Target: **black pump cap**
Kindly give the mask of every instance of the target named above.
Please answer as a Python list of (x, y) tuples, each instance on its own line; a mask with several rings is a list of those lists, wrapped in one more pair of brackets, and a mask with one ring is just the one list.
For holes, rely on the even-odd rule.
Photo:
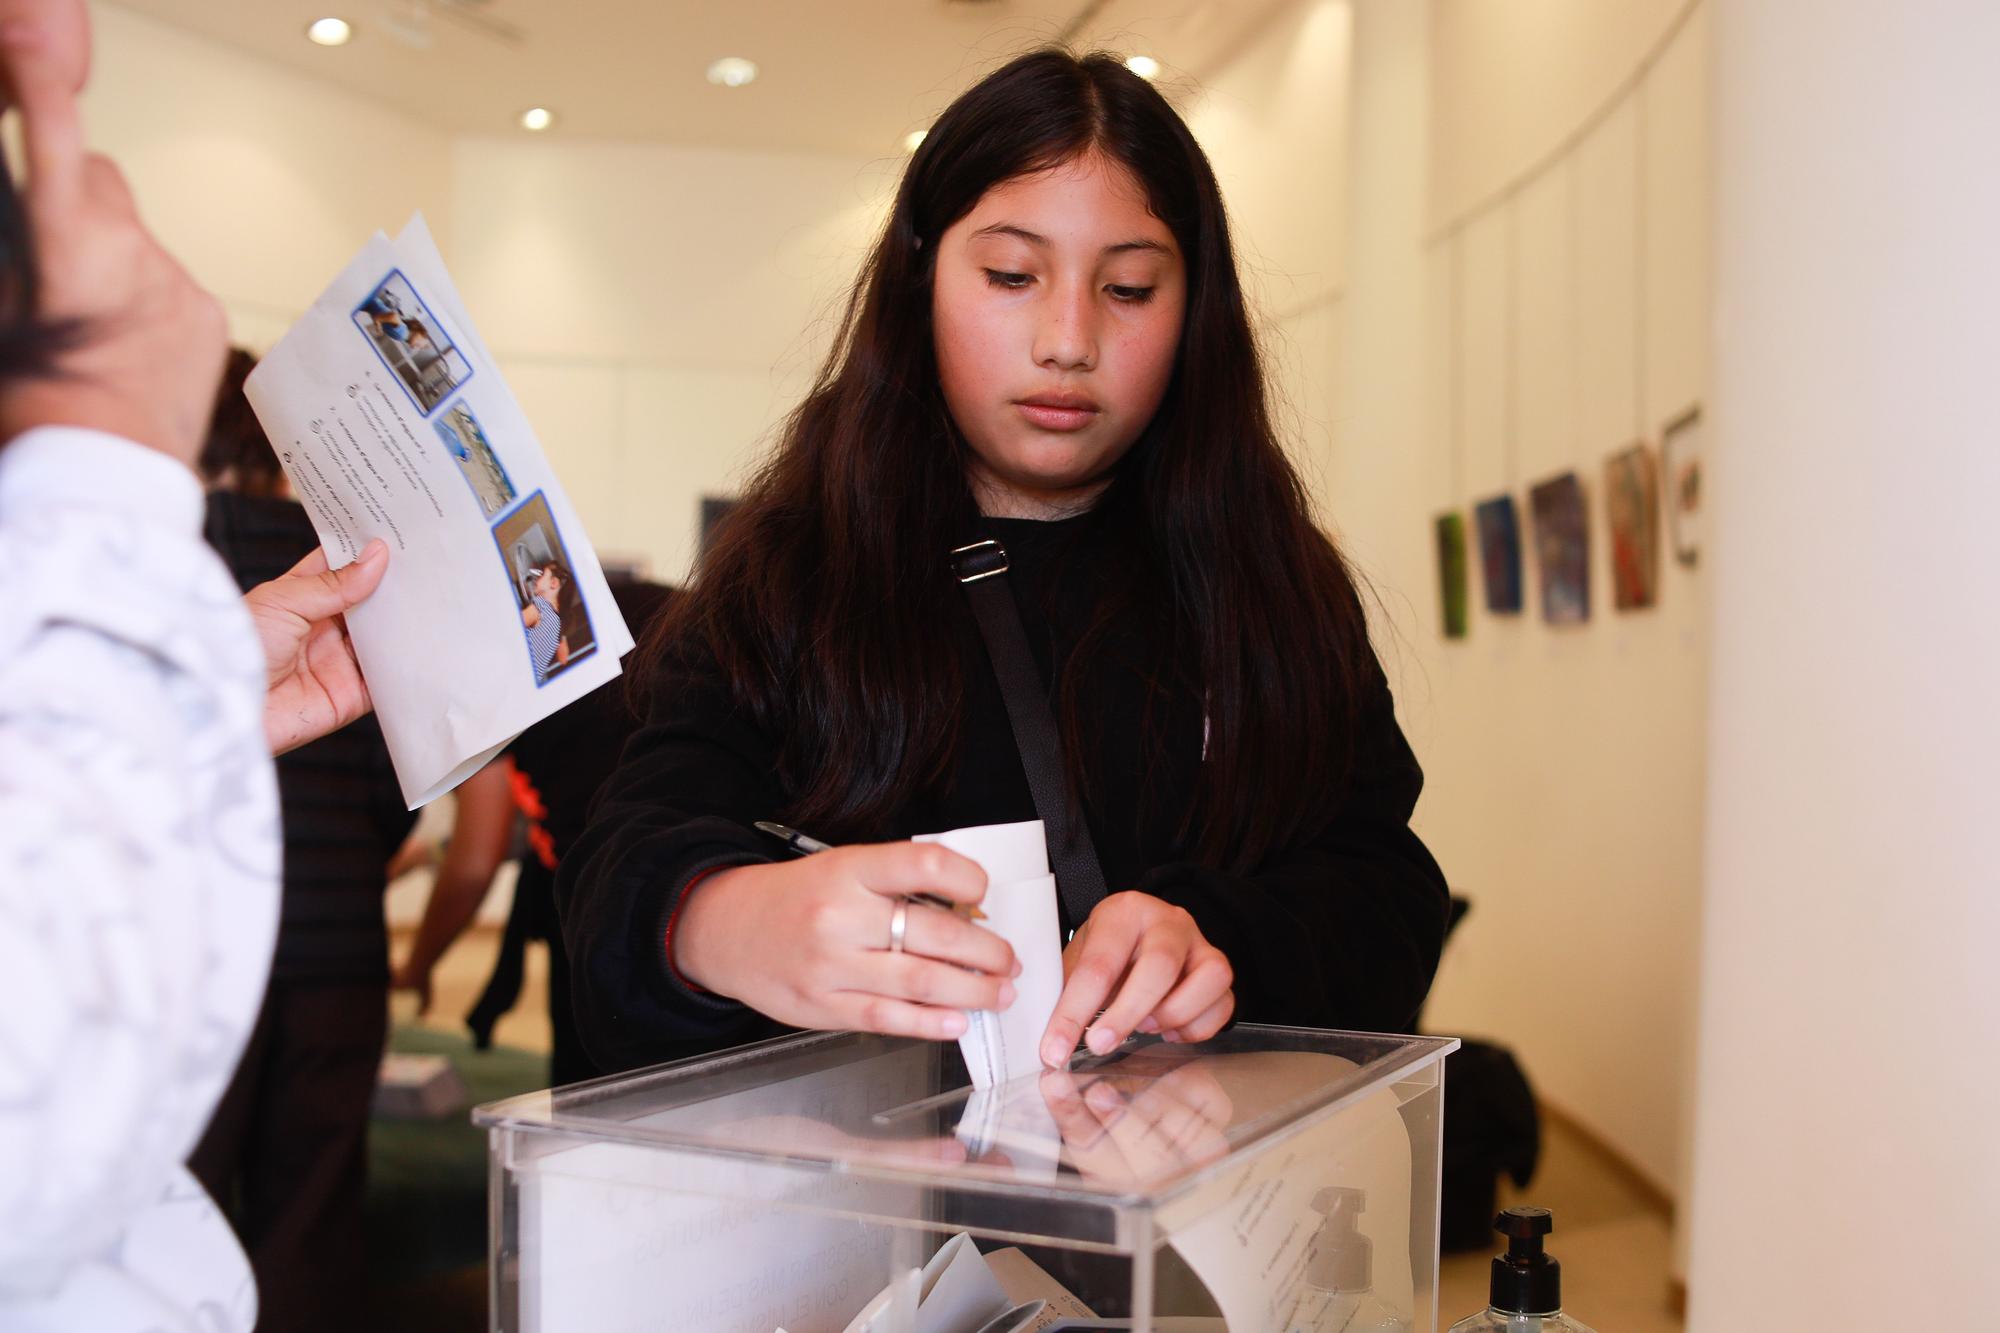
[(1490, 1285), (1490, 1305), (1494, 1309), (1510, 1313), (1544, 1315), (1557, 1313), (1561, 1310), (1559, 1262), (1544, 1252), (1543, 1238), (1553, 1230), (1553, 1217), (1548, 1209), (1517, 1206), (1503, 1211), (1495, 1218), (1494, 1229), (1509, 1238), (1507, 1254), (1493, 1258)]
[(1366, 1192), (1354, 1188), (1327, 1187), (1317, 1191), (1311, 1206), (1327, 1218), (1312, 1243), (1306, 1280), (1323, 1291), (1364, 1292), (1372, 1288), (1372, 1241), (1357, 1231), (1357, 1215), (1366, 1210)]

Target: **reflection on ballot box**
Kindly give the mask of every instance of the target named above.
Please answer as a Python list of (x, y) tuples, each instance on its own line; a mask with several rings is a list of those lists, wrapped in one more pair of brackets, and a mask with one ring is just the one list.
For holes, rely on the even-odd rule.
[(1137, 1038), (1105, 1058), (1080, 1055), (1069, 1068), (974, 1089), (957, 1048), (854, 1034), (810, 1034), (481, 1107), (492, 1150), (491, 1306), (496, 1330), (675, 1330), (727, 1333), (1012, 1333), (1116, 1328), (1172, 1333), (1320, 1333), (1435, 1329), (1442, 1060), (1456, 1041), (1243, 1025), (1197, 1047)]

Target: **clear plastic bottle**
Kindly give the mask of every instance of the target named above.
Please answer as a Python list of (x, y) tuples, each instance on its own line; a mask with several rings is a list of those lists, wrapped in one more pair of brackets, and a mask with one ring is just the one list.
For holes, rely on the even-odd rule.
[(1365, 1208), (1366, 1192), (1347, 1187), (1331, 1187), (1318, 1191), (1312, 1206), (1326, 1217), (1313, 1241), (1301, 1294), (1285, 1327), (1287, 1333), (1406, 1333), (1410, 1326), (1407, 1316), (1374, 1292), (1372, 1284), (1372, 1242), (1357, 1230), (1356, 1218)]
[(1588, 1327), (1561, 1312), (1560, 1263), (1544, 1252), (1543, 1238), (1553, 1230), (1552, 1214), (1544, 1208), (1523, 1207), (1506, 1209), (1497, 1216), (1494, 1229), (1508, 1238), (1508, 1251), (1493, 1258), (1488, 1309), (1453, 1324), (1448, 1333), (1593, 1333)]

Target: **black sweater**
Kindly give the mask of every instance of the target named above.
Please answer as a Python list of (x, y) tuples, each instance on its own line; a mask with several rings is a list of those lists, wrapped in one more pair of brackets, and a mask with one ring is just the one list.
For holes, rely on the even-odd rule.
[[(1083, 768), (1092, 777), (1085, 813), (1110, 891), (1136, 889), (1184, 907), (1235, 968), (1239, 1020), (1307, 1026), (1397, 1031), (1409, 1023), (1428, 990), (1441, 950), (1449, 904), (1442, 872), (1408, 825), (1423, 776), (1395, 720), (1386, 680), (1377, 665), (1370, 674), (1349, 795), (1335, 818), (1297, 849), (1239, 876), (1189, 861), (1162, 811), (1180, 812), (1192, 798), (1204, 728), (1198, 699), (1167, 708), (1167, 758), (1141, 775), (1143, 694), (1133, 636), (1115, 631), (1080, 695), (1095, 724), (1087, 730)], [(712, 659), (690, 649), (672, 657), (649, 717), (599, 794), (590, 825), (560, 866), (557, 900), (572, 957), (578, 1023), (593, 1056), (609, 1070), (701, 1053), (785, 1030), (741, 1004), (689, 990), (666, 967), (663, 929), (685, 885), (709, 868), (776, 859), (779, 848), (749, 827), (752, 820), (784, 817), (789, 795), (775, 775), (778, 744), (735, 707)], [(943, 829), (1036, 818), (997, 681), (975, 651), (956, 770), (864, 840), (890, 840)], [(1065, 521), (984, 520), (1011, 554), (1010, 582), (1045, 681), (1075, 645), (1074, 590), (1087, 588), (1095, 530), (1087, 516)], [(962, 624), (940, 628), (978, 642), (968, 607)]]

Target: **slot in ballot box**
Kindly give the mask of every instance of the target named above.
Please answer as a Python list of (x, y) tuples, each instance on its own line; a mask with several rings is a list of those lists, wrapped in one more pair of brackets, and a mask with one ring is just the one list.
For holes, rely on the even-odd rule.
[(488, 1105), (474, 1113), (490, 1138), (490, 1324), (509, 1333), (990, 1333), (1111, 1328), (1177, 1333), (1286, 1333), (1435, 1328), (1443, 1059), (1456, 1040), (1241, 1025), (1197, 1046), (1138, 1037), (1104, 1058), (1080, 1054), (1069, 1069), (975, 1090), (954, 1046), (846, 1033), (811, 1033)]

